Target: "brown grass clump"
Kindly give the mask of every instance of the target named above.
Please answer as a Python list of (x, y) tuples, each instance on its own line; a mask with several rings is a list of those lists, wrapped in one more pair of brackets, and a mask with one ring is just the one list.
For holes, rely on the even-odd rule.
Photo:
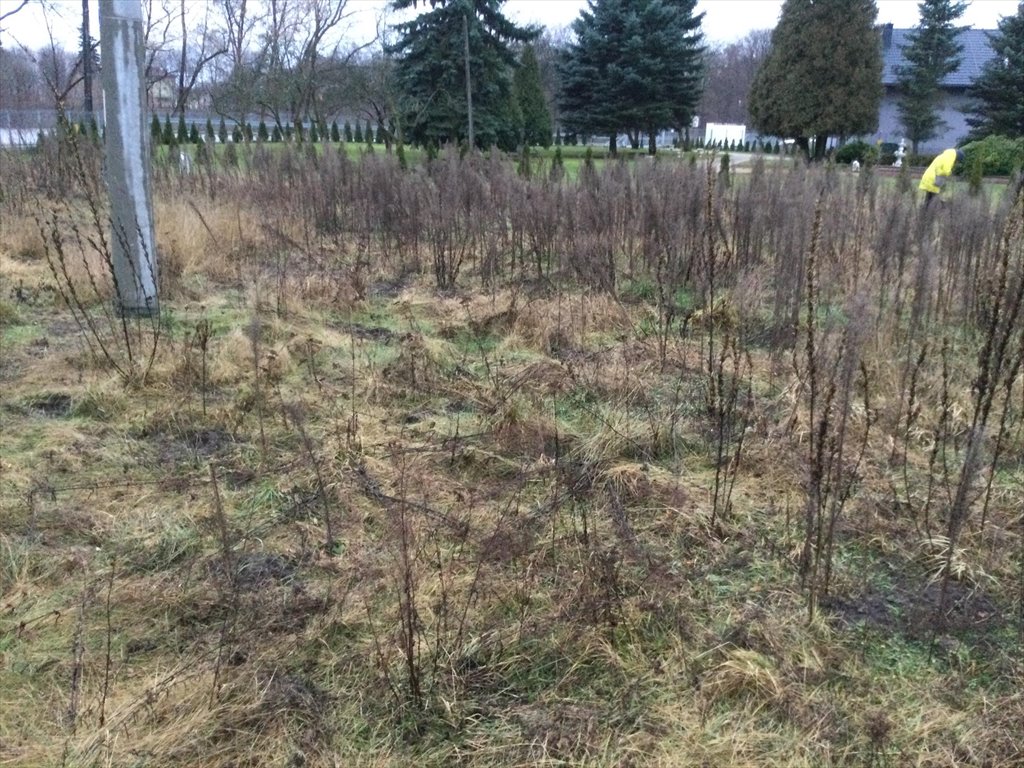
[(782, 696), (784, 684), (772, 659), (765, 655), (756, 651), (745, 649), (734, 649), (727, 652), (725, 660), (716, 666), (704, 682), (704, 689), (713, 697), (749, 697), (759, 702), (769, 703), (777, 701)]
[(0, 258), (9, 259), (4, 265), (2, 270), (5, 274), (19, 262), (25, 262), (42, 266), (45, 259), (45, 252), (43, 238), (38, 225), (32, 218), (22, 215), (5, 215), (0, 222)]
[(413, 332), (406, 334), (400, 339), (398, 356), (382, 369), (385, 379), (395, 392), (402, 392), (406, 394), (421, 394), (433, 392), (441, 385), (445, 378), (445, 358), (449, 359), (448, 349), (443, 342), (426, 339), (423, 334)]
[(546, 414), (524, 397), (513, 397), (500, 405), (491, 418), (490, 427), (492, 436), (502, 452), (515, 456), (536, 457), (543, 455), (550, 457), (567, 450), (573, 443), (572, 435), (565, 432), (554, 418)]
[(633, 326), (624, 307), (612, 298), (603, 294), (591, 295), (583, 294), (575, 297), (560, 297), (534, 300), (520, 307), (512, 324), (512, 331), (527, 347), (551, 354), (584, 346), (591, 337), (612, 336), (626, 332)]
[(249, 209), (234, 202), (216, 202), (204, 201), (200, 207), (185, 199), (178, 198), (172, 201), (157, 200), (155, 208), (157, 242), (161, 257), (161, 269), (174, 278), (171, 287), (192, 285), (197, 278), (225, 283), (253, 277), (243, 273), (262, 240), (259, 215)]
[(254, 366), (258, 365), (258, 372), (260, 376), (273, 382), (281, 379), (294, 365), (287, 343), (260, 343), (256, 348), (255, 358), (252, 335), (255, 331), (251, 325), (247, 328), (235, 328), (226, 335), (215, 340), (211, 347), (209, 370), (209, 381), (218, 386), (225, 386), (238, 383), (252, 378), (254, 374)]

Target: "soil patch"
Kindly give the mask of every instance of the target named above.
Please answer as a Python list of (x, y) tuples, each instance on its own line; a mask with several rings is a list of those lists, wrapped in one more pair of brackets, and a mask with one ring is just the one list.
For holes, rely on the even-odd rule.
[(27, 407), (38, 414), (52, 418), (65, 418), (70, 414), (74, 399), (67, 393), (44, 393), (30, 398), (26, 402)]
[(218, 428), (209, 429), (186, 429), (180, 432), (159, 432), (142, 436), (154, 439), (158, 460), (163, 464), (190, 464), (224, 454), (226, 450), (234, 441), (230, 433)]
[(1009, 612), (981, 590), (959, 582), (949, 582), (945, 612), (940, 614), (941, 586), (940, 581), (916, 583), (909, 578), (888, 592), (872, 589), (857, 595), (831, 595), (822, 601), (821, 608), (830, 613), (840, 626), (851, 627), (860, 624), (883, 631), (898, 633), (915, 642), (929, 641), (937, 634), (953, 636), (965, 643), (977, 645), (1009, 621)]

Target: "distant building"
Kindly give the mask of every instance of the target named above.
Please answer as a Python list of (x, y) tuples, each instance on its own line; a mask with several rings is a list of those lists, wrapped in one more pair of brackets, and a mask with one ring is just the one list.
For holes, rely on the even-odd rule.
[[(945, 78), (942, 83), (943, 98), (939, 106), (940, 117), (947, 124), (944, 128), (940, 126), (938, 136), (920, 145), (919, 150), (923, 153), (934, 153), (953, 146), (969, 132), (964, 110), (970, 102), (966, 90), (980, 75), (985, 64), (994, 56), (988, 36), (997, 30), (966, 29), (959, 32), (958, 41), (963, 48), (959, 68)], [(908, 43), (908, 36), (913, 29), (895, 29), (891, 23), (881, 26), (882, 41), (884, 93), (880, 109), (878, 139), (887, 142), (897, 142), (906, 135), (898, 113), (898, 67), (905, 65), (903, 49)]]
[(177, 89), (173, 78), (167, 70), (154, 66), (147, 73), (147, 95), (148, 107), (152, 112), (168, 113), (175, 107), (177, 95)]

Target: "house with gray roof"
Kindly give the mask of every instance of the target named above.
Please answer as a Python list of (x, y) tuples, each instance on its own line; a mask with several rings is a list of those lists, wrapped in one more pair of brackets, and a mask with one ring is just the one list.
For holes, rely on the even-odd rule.
[[(963, 29), (957, 39), (962, 48), (960, 66), (942, 81), (943, 98), (939, 106), (940, 116), (946, 125), (937, 137), (921, 144), (919, 151), (923, 153), (935, 153), (956, 145), (969, 131), (964, 112), (969, 102), (966, 90), (980, 75), (984, 66), (994, 55), (988, 37), (997, 30)], [(909, 42), (908, 37), (913, 29), (895, 29), (891, 23), (881, 26), (883, 65), (882, 78), (884, 93), (880, 109), (878, 139), (884, 142), (898, 142), (904, 134), (898, 111), (898, 68), (905, 64), (903, 49)]]

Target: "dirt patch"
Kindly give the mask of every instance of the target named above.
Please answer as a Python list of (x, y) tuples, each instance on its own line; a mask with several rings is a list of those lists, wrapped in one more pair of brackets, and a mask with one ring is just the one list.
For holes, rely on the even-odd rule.
[(161, 464), (191, 464), (217, 456), (223, 455), (234, 442), (232, 436), (227, 432), (218, 428), (209, 429), (186, 429), (180, 432), (158, 432), (154, 434), (144, 434), (140, 437), (152, 439), (156, 444), (157, 457)]
[[(295, 578), (295, 565), (279, 555), (264, 553), (245, 553), (235, 563), (237, 587), (241, 592), (251, 592), (278, 585), (291, 584)], [(208, 566), (211, 575), (219, 579), (226, 577), (224, 560), (218, 557), (209, 561)]]
[(600, 724), (603, 713), (595, 708), (573, 704), (563, 704), (557, 707), (533, 706), (518, 707), (511, 715), (519, 725), (523, 736), (523, 742), (530, 745), (528, 752), (530, 760), (554, 759), (560, 762), (575, 762), (592, 753), (600, 733)]
[(32, 411), (40, 415), (52, 418), (65, 418), (70, 414), (73, 404), (73, 398), (67, 393), (44, 393), (32, 397), (26, 400), (25, 405)]
[(328, 327), (349, 334), (359, 339), (387, 344), (391, 342), (398, 334), (393, 330), (380, 326), (373, 326), (354, 323), (333, 323)]
[(869, 590), (858, 595), (829, 595), (821, 604), (822, 609), (832, 614), (834, 620), (841, 626), (852, 627), (858, 624), (888, 632), (896, 632), (913, 641), (930, 641), (938, 634), (953, 636), (964, 642), (975, 644), (1009, 622), (1009, 613), (981, 590), (959, 582), (949, 582), (945, 612), (940, 614), (941, 582), (914, 583), (910, 579), (889, 591)]

